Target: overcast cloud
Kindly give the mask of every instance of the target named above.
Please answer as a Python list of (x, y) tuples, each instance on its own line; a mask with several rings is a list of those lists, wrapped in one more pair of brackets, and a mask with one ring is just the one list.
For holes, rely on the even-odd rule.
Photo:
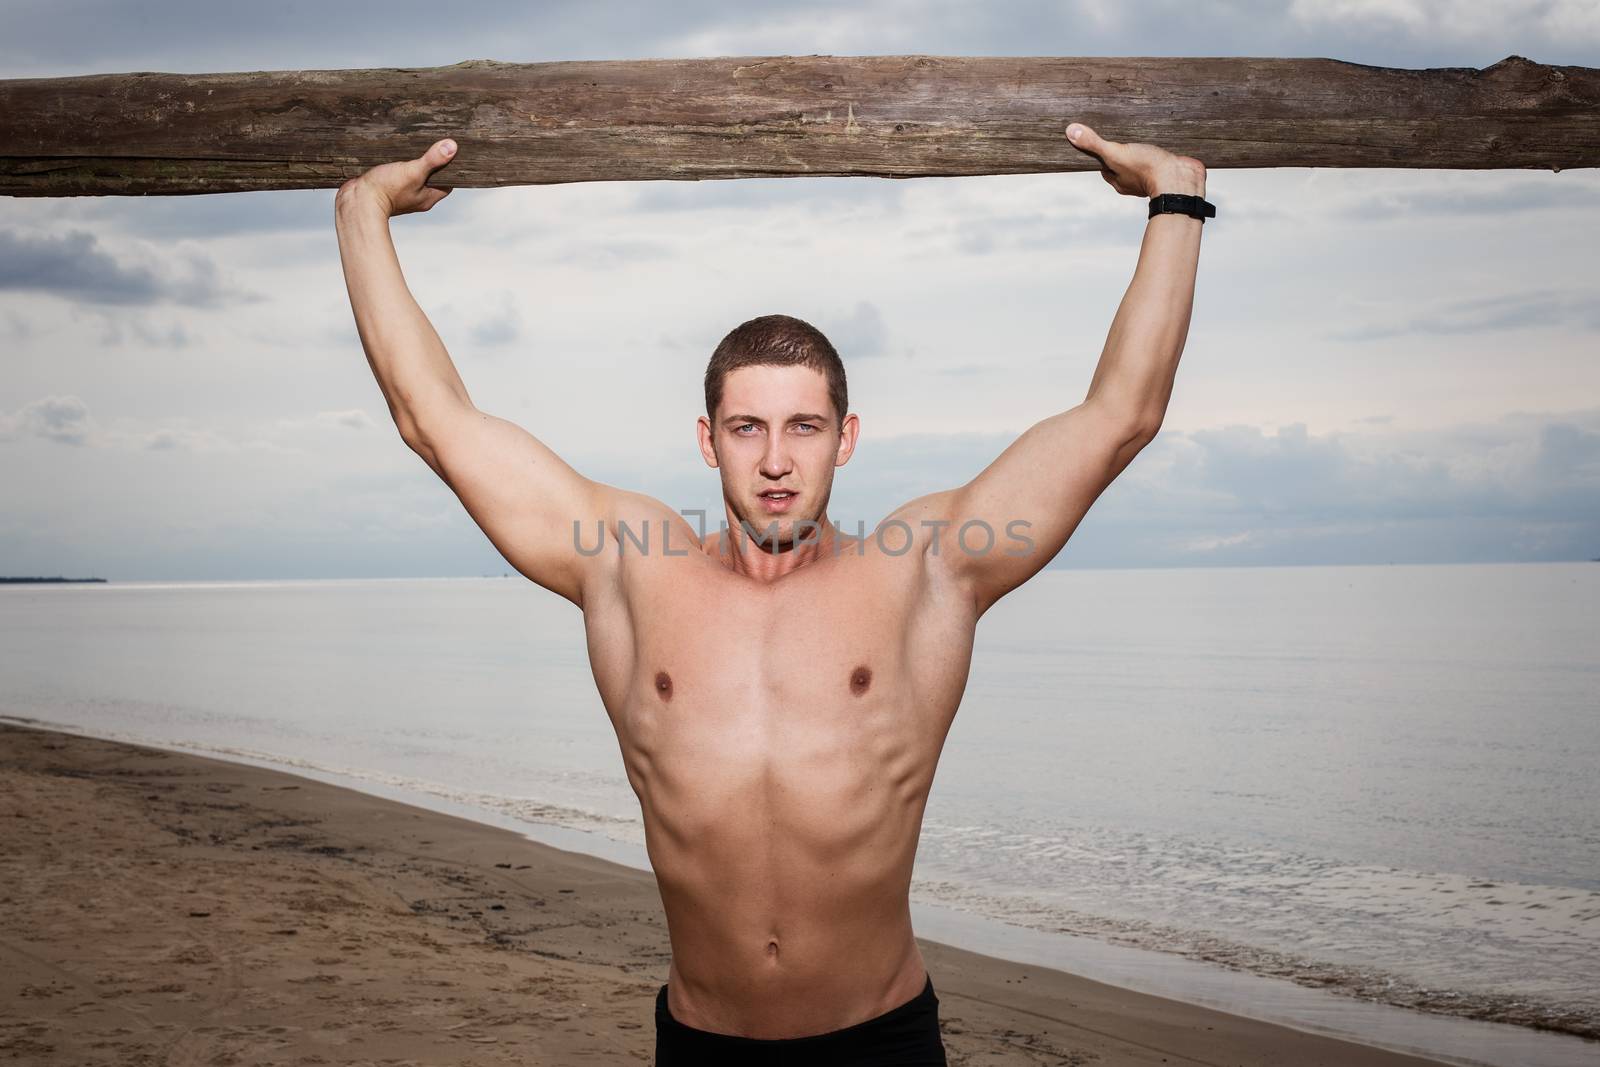
[[(836, 481), (831, 515), (849, 529), (874, 522), (906, 499), (967, 481), (1033, 422), (1080, 402), (1135, 264), (1145, 224), (1141, 205), (1090, 173), (896, 181), (849, 178), (586, 184), (457, 191), (432, 212), (392, 223), (408, 283), (448, 346), (477, 405), (527, 427), (586, 474), (720, 517), (717, 480), (693, 447), (705, 361), (722, 334), (749, 317), (781, 310), (817, 324), (842, 351), (864, 439)], [(1600, 176), (1594, 171), (1212, 170), (1193, 322), (1163, 431), (1085, 518), (1057, 566), (1139, 566), (1583, 559), (1600, 555), (1600, 297), (1593, 235), (1600, 232)], [(332, 190), (183, 197), (0, 200), (0, 574), (93, 574), (116, 579), (498, 574), (508, 569), (443, 484), (399, 440), (354, 331), (332, 224)], [(1515, 53), (1546, 62), (1600, 66), (1600, 6), (1586, 0), (1245, 2), (578, 4), (271, 5), (12, 1), (0, 8), (0, 77), (445, 65), (476, 57), (520, 61), (783, 54), (1322, 56), (1390, 67), (1486, 66)]]

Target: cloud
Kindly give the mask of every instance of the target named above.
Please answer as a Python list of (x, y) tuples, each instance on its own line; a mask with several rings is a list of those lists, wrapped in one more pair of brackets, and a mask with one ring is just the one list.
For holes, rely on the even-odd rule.
[(754, 212), (793, 211), (822, 215), (831, 222), (858, 212), (870, 212), (875, 215), (900, 215), (904, 210), (907, 188), (905, 182), (873, 177), (832, 176), (773, 179), (744, 179), (689, 181), (654, 181), (637, 183), (631, 206), (634, 211), (646, 213), (672, 213), (718, 211)]
[(347, 410), (324, 411), (316, 414), (315, 419), (322, 424), (347, 428), (362, 431), (377, 429), (379, 424), (363, 409), (349, 409)]
[[(519, 298), (509, 290), (501, 289), (491, 297), (475, 295), (463, 302), (451, 300), (441, 302), (429, 315), (441, 336), (456, 337), (464, 334), (471, 344), (461, 346), (463, 355), (476, 355), (486, 348), (502, 348), (525, 337), (522, 305), (529, 297)], [(349, 344), (350, 332), (348, 328), (341, 326), (333, 334), (340, 344)]]
[(611, 271), (631, 263), (671, 258), (676, 250), (667, 242), (632, 238), (594, 238), (571, 243), (552, 252), (549, 259), (554, 263), (600, 271)]
[(22, 315), (10, 310), (5, 310), (3, 325), (0, 325), (0, 339), (16, 342), (25, 341), (33, 335), (34, 330), (30, 321)]
[(1537, 483), (1576, 493), (1590, 493), (1600, 490), (1600, 434), (1570, 423), (1556, 423), (1539, 427), (1539, 447), (1530, 466)]
[(1099, 528), (1118, 530), (1152, 560), (1231, 563), (1367, 562), (1400, 556), (1411, 561), (1532, 558), (1583, 559), (1600, 553), (1600, 408), (1557, 414), (1513, 415), (1492, 423), (1466, 423), (1437, 430), (1312, 434), (1303, 423), (1289, 424), (1268, 435), (1262, 427), (1241, 426), (1159, 435), (1095, 507)]
[[(1525, 414), (1431, 430), (1380, 429), (1314, 434), (1301, 422), (1276, 428), (1236, 425), (1184, 433), (1163, 431), (1097, 501), (1054, 566), (1131, 566), (1456, 561), (1523, 559), (1584, 559), (1600, 554), (1600, 408), (1557, 414)], [(831, 514), (853, 531), (858, 518), (870, 525), (909, 499), (966, 483), (1014, 441), (1016, 434), (915, 435), (863, 439), (851, 461), (836, 474)]]
[(1141, 220), (1102, 214), (1085, 214), (1076, 216), (1056, 217), (990, 215), (919, 227), (908, 231), (907, 236), (968, 255), (988, 255), (1000, 252), (1041, 249), (1056, 251), (1089, 242), (1136, 240), (1141, 228)]
[(1570, 210), (1573, 192), (1569, 183), (1552, 174), (1549, 180), (1519, 180), (1499, 187), (1481, 188), (1444, 185), (1438, 180), (1430, 181), (1426, 187), (1387, 190), (1375, 195), (1360, 195), (1341, 202), (1330, 202), (1324, 214), (1347, 221), (1367, 223), (1388, 221), (1397, 218), (1436, 217), (1476, 217), (1497, 218), (1516, 213), (1552, 210)]
[(94, 435), (93, 444), (106, 449), (224, 455), (244, 463), (240, 456), (248, 452), (284, 457), (316, 456), (319, 443), (309, 441), (308, 435), (319, 433), (345, 435), (353, 432), (362, 433), (380, 428), (378, 422), (363, 408), (318, 411), (311, 414), (263, 421), (231, 422), (208, 427), (187, 416), (162, 419), (152, 425), (149, 421), (123, 417)]
[(13, 441), (32, 436), (62, 444), (81, 446), (87, 442), (92, 432), (92, 420), (88, 407), (82, 399), (74, 395), (61, 396), (47, 396), (31, 402), (11, 415), (0, 415), (0, 441)]
[(209, 430), (201, 430), (183, 426), (163, 427), (139, 436), (145, 449), (155, 451), (182, 451), (199, 452), (230, 451), (235, 448), (232, 442)]
[(829, 339), (845, 361), (881, 355), (887, 353), (887, 332), (881, 311), (875, 304), (862, 300), (845, 316), (829, 321), (825, 327), (821, 322), (816, 324)]
[(515, 0), (485, 0), (472, 6), (472, 18), (441, 23), (428, 0), (392, 0), (376, 23), (361, 5), (226, 5), (227, 19), (199, 0), (156, 0), (136, 6), (117, 0), (86, 0), (65, 4), (34, 0), (13, 0), (0, 7), (0, 68), (11, 78), (141, 70), (200, 72), (446, 65), (468, 58), (539, 61), (813, 53), (844, 55), (914, 53), (957, 55), (1348, 55), (1359, 46), (1363, 62), (1462, 64), (1465, 49), (1490, 63), (1514, 52), (1556, 62), (1588, 62), (1600, 19), (1591, 0), (1300, 0), (1240, 0), (1224, 5), (1198, 5), (1180, 0), (1148, 0), (1135, 6), (1100, 0), (1027, 0), (987, 6), (951, 0), (894, 0), (865, 4), (843, 0), (735, 6), (713, 0), (687, 0), (669, 5), (642, 0), (623, 0), (600, 8), (574, 0), (549, 0), (534, 6)]
[(122, 262), (105, 251), (94, 234), (78, 229), (56, 237), (0, 229), (0, 290), (44, 292), (82, 303), (109, 305), (136, 305), (172, 303), (196, 307), (216, 307), (230, 299), (246, 298), (246, 294), (231, 292), (221, 285), (214, 261), (202, 254), (163, 252), (164, 260), (179, 256), (189, 265), (187, 275), (174, 275), (139, 264)]
[[(701, 56), (734, 56), (770, 54), (773, 39), (811, 40), (829, 52), (856, 52), (873, 48), (865, 42), (882, 41), (881, 47), (906, 47), (915, 34), (916, 20), (901, 2), (876, 7), (821, 3), (788, 10), (750, 6), (740, 11), (726, 11), (722, 18), (686, 28), (667, 39), (675, 54)], [(943, 14), (934, 3), (922, 15), (935, 23)]]
[(173, 319), (164, 326), (155, 325), (147, 315), (138, 310), (114, 309), (73, 304), (70, 316), (75, 320), (86, 316), (99, 324), (99, 344), (107, 346), (125, 344), (129, 335), (145, 346), (174, 349), (189, 348), (197, 339), (181, 319)]
[[(762, 314), (778, 313), (794, 315), (810, 323), (823, 333), (833, 345), (848, 369), (854, 361), (889, 354), (889, 332), (881, 310), (875, 302), (857, 300), (848, 310), (821, 312), (795, 308), (769, 307), (749, 310), (745, 318), (753, 318)], [(700, 363), (696, 370), (701, 370), (721, 340), (740, 323), (718, 311), (714, 320), (708, 320), (704, 327), (681, 333), (658, 333), (653, 344), (662, 349), (682, 353)]]
[(331, 236), (334, 230), (333, 189), (319, 190), (269, 190), (176, 196), (111, 196), (79, 199), (71, 202), (72, 220), (97, 230), (114, 225), (119, 232), (152, 240), (211, 239), (239, 236), (269, 236), (290, 233), (323, 233)]
[(1535, 328), (1548, 329), (1560, 327), (1587, 332), (1600, 331), (1600, 303), (1592, 290), (1543, 290), (1521, 293), (1435, 300), (1433, 306), (1413, 315), (1343, 330), (1327, 331), (1324, 336), (1333, 340), (1361, 342), (1413, 334), (1448, 335), (1467, 335)]
[(1548, 37), (1593, 41), (1600, 40), (1600, 8), (1588, 0), (1294, 0), (1288, 11), (1290, 18), (1308, 26), (1340, 25), (1378, 32), (1407, 31), (1417, 33), (1441, 33), (1458, 39), (1489, 36), (1511, 23)]
[(476, 345), (494, 347), (506, 345), (519, 339), (523, 334), (522, 317), (518, 305), (509, 291), (501, 291), (499, 309), (491, 312), (470, 328), (469, 336)]

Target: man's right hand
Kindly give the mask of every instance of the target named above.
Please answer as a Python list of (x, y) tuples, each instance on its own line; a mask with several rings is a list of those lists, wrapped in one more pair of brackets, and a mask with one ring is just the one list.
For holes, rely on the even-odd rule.
[(1121, 194), (1151, 198), (1162, 193), (1176, 193), (1205, 196), (1205, 165), (1194, 157), (1178, 156), (1154, 145), (1138, 143), (1123, 143), (1106, 140), (1082, 123), (1072, 123), (1066, 131), (1069, 140), (1076, 148), (1100, 160), (1102, 177)]
[(387, 217), (429, 210), (452, 190), (431, 188), (425, 184), (430, 176), (453, 160), (456, 150), (456, 143), (448, 138), (435, 143), (421, 156), (415, 159), (381, 164), (344, 183), (336, 193), (336, 205), (366, 199), (378, 205)]

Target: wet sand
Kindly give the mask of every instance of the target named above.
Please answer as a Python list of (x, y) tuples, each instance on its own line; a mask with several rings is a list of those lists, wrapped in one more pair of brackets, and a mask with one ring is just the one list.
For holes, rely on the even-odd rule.
[[(671, 950), (653, 878), (647, 873), (526, 840), (514, 833), (272, 770), (73, 735), (0, 724), (0, 1058), (35, 1064), (369, 1064), (651, 1064), (654, 996), (667, 975)], [(1003, 961), (919, 938), (937, 993), (951, 1065), (1175, 1065), (1397, 1067), (1435, 1063), (1097, 983), (1062, 972)]]

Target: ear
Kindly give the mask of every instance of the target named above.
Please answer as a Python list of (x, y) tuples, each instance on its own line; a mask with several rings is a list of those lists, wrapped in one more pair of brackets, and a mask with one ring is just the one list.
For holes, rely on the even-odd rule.
[(700, 416), (697, 421), (697, 436), (699, 448), (703, 458), (708, 466), (714, 469), (720, 465), (714, 448), (712, 427), (709, 418), (705, 416)]
[(839, 444), (835, 462), (836, 467), (843, 466), (853, 453), (859, 434), (859, 420), (857, 415), (852, 413), (846, 416), (841, 425)]

